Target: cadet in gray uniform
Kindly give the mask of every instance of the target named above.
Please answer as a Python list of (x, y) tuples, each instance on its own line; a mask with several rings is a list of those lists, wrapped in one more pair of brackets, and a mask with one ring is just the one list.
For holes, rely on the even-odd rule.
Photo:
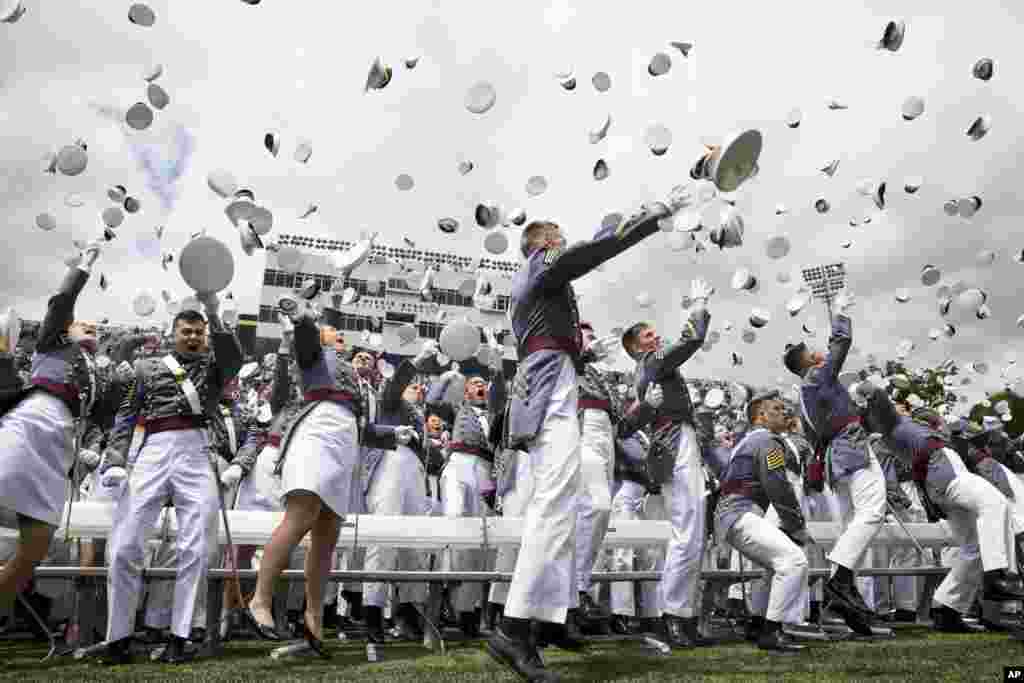
[[(535, 221), (524, 229), (520, 247), (526, 262), (513, 278), (510, 314), (520, 361), (510, 400), (507, 447), (526, 451), (534, 486), (532, 496), (526, 507), (522, 542), (501, 623), (487, 643), (490, 655), (528, 680), (553, 681), (559, 678), (546, 668), (531, 640), (530, 619), (536, 619), (547, 634), (546, 639), (556, 645), (566, 640), (565, 622), (568, 609), (577, 605), (574, 571), (576, 508), (575, 504), (580, 466), (577, 383), (582, 347), (578, 312), (571, 282), (658, 231), (658, 220), (671, 214), (669, 209), (659, 203), (615, 227), (600, 230), (593, 240), (566, 249), (566, 240), (557, 224)], [(681, 198), (673, 208), (682, 208), (690, 198)]]
[(886, 505), (884, 476), (868, 440), (868, 434), (846, 388), (837, 380), (852, 344), (851, 321), (846, 312), (854, 305), (852, 295), (843, 293), (835, 302), (838, 313), (833, 319), (828, 354), (809, 351), (805, 344), (787, 345), (782, 362), (790, 371), (801, 377), (800, 398), (805, 434), (815, 442), (817, 457), (824, 460), (825, 473), (838, 502), (844, 530), (827, 557), (833, 563), (833, 574), (824, 587), (825, 596), (832, 609), (841, 614), (850, 628), (864, 635), (871, 635), (870, 623), (872, 616), (854, 583), (854, 574), (884, 519)]
[(661, 587), (664, 626), (670, 644), (680, 647), (690, 647), (711, 644), (699, 634), (700, 602), (698, 598), (701, 565), (707, 536), (705, 500), (706, 480), (702, 463), (713, 460), (711, 454), (705, 459), (703, 450), (710, 445), (713, 429), (711, 413), (704, 413), (700, 423), (696, 420), (688, 388), (678, 370), (704, 343), (710, 321), (706, 306), (713, 289), (703, 280), (697, 279), (692, 282), (691, 297), (695, 301), (679, 341), (665, 346), (651, 323), (637, 323), (623, 334), (623, 345), (632, 358), (637, 361), (636, 386), (638, 396), (642, 399), (650, 382), (660, 383), (664, 392), (664, 401), (654, 420), (651, 449), (648, 459), (658, 484), (663, 484), (662, 490), (673, 531), (668, 547)]
[(70, 269), (55, 296), (50, 299), (32, 360), (30, 386), (9, 392), (0, 411), (0, 506), (17, 513), (19, 540), (15, 554), (0, 569), (0, 615), (31, 580), (35, 566), (45, 558), (55, 529), (59, 524), (64, 505), (69, 474), (76, 459), (75, 442), (83, 422), (88, 422), (98, 395), (94, 358), (97, 342), (95, 325), (74, 321), (74, 303), (91, 275), (91, 267), (99, 255), (99, 246), (91, 246), (80, 265)]
[(343, 517), (355, 507), (356, 485), (361, 467), (360, 442), (390, 450), (398, 443), (408, 443), (414, 435), (411, 427), (381, 427), (366, 420), (366, 403), (353, 366), (344, 360), (337, 346), (342, 313), (334, 309), (324, 308), (324, 328), (319, 327), (309, 309), (293, 316), (296, 360), (301, 371), (305, 405), (290, 417), (282, 439), (278, 469), (281, 473), (285, 516), (265, 548), (254, 597), (246, 611), (251, 624), (263, 638), (273, 639), (274, 633), (271, 607), (276, 579), (288, 564), (293, 550), (307, 533), (311, 534), (311, 547), (306, 556), (306, 609), (302, 633), (312, 650), (327, 658), (322, 642), (323, 596), (332, 557), (335, 551)]
[[(862, 381), (853, 391), (866, 402), (865, 421), (868, 428), (882, 435), (893, 447), (895, 453), (909, 465), (926, 507), (933, 515), (944, 516), (954, 539), (962, 548), (956, 562), (933, 596), (932, 616), (937, 630), (957, 632), (977, 631), (961, 619), (974, 600), (978, 587), (982, 587), (984, 600), (1009, 601), (1022, 599), (1024, 592), (1009, 573), (1015, 569), (1015, 546), (1007, 500), (988, 481), (967, 471), (959, 455), (950, 448), (942, 435), (897, 413), (884, 390)], [(970, 551), (969, 546), (980, 546), (980, 554)]]
[[(447, 459), (440, 478), (441, 500), (444, 515), (450, 517), (479, 517), (494, 514), (482, 497), (484, 487), (492, 478), (494, 447), (492, 426), (497, 423), (505, 409), (507, 394), (500, 347), (493, 335), (488, 335), (491, 379), (489, 383), (480, 376), (465, 377), (453, 371), (448, 372), (430, 386), (426, 401), (433, 406), (446, 406), (454, 416), (450, 441), (447, 445)], [(479, 584), (466, 584), (451, 588), (453, 608), (457, 613), (461, 629), (470, 637), (478, 635), (479, 618), (475, 606), (484, 599)], [(441, 565), (445, 571), (485, 571), (485, 553), (478, 549), (460, 550), (445, 549)], [(456, 403), (451, 401), (451, 396), (458, 396), (462, 387), (461, 399)]]
[[(175, 350), (169, 355), (137, 362), (135, 376), (118, 413), (100, 468), (102, 486), (125, 487), (119, 495), (110, 545), (111, 568), (108, 580), (109, 612), (107, 663), (115, 664), (130, 661), (129, 649), (140, 590), (144, 545), (168, 497), (174, 504), (178, 526), (179, 573), (175, 582), (171, 640), (162, 657), (168, 664), (188, 660), (184, 645), (189, 636), (199, 591), (205, 587), (209, 547), (218, 540), (209, 536), (219, 505), (206, 430), (211, 413), (216, 409), (225, 385), (237, 375), (243, 361), (238, 339), (220, 323), (216, 295), (203, 297), (212, 335), (212, 353), (201, 352), (206, 340), (206, 322), (197, 311), (183, 311), (174, 318)], [(145, 426), (145, 435), (129, 479), (124, 468), (131, 436), (140, 420)]]
[[(786, 472), (786, 445), (780, 434), (788, 427), (785, 409), (777, 391), (751, 399), (748, 409), (748, 420), (753, 427), (735, 447), (722, 479), (720, 499), (716, 509), (716, 523), (718, 534), (744, 556), (768, 570), (770, 577), (770, 591), (756, 590), (752, 596), (752, 625), (761, 627), (757, 646), (770, 651), (795, 652), (804, 649), (791, 641), (781, 628), (783, 623), (794, 624), (802, 622), (803, 598), (807, 589), (808, 563), (802, 547), (813, 542), (808, 533), (798, 500)], [(764, 518), (769, 505), (775, 509), (779, 524)]]

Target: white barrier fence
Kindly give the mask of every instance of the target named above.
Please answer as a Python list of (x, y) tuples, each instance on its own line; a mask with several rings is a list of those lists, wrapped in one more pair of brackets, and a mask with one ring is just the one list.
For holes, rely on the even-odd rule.
[[(352, 515), (346, 518), (338, 542), (339, 549), (377, 545), (433, 550), (447, 546), (453, 548), (488, 548), (521, 544), (522, 517), (469, 517)], [(114, 504), (78, 502), (71, 509), (70, 527), (58, 530), (59, 537), (86, 539), (105, 539), (112, 533)], [(633, 547), (662, 545), (670, 539), (671, 529), (668, 521), (613, 520), (605, 540), (605, 547)], [(236, 545), (266, 545), (284, 513), (248, 511), (227, 511), (232, 538)], [(951, 544), (951, 536), (945, 523), (907, 523), (906, 527), (922, 546), (940, 547)], [(905, 546), (914, 544), (898, 523), (884, 523), (873, 542), (874, 546)], [(828, 547), (834, 544), (841, 532), (840, 524), (828, 522), (809, 522), (808, 530), (819, 546)], [(162, 531), (164, 515), (169, 515), (168, 536), (175, 537), (177, 527), (174, 509), (166, 508), (153, 528), (154, 537)], [(227, 537), (221, 521), (220, 544), (226, 544)], [(14, 530), (1, 530), (7, 535), (16, 534)]]

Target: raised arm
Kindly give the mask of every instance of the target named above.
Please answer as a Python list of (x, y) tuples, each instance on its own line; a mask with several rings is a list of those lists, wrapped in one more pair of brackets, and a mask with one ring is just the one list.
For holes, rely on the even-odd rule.
[(402, 402), (402, 397), (406, 389), (416, 377), (418, 369), (414, 363), (408, 360), (403, 360), (395, 371), (393, 376), (386, 383), (380, 397), (380, 406), (383, 411), (394, 412)]
[(633, 216), (621, 226), (610, 226), (599, 231), (592, 240), (578, 243), (556, 254), (547, 253), (544, 257), (544, 270), (538, 281), (540, 287), (547, 290), (559, 290), (570, 282), (579, 278), (643, 240), (659, 231), (658, 221), (669, 213), (663, 205), (655, 205)]
[(79, 295), (90, 277), (90, 269), (82, 264), (69, 269), (63, 280), (57, 293), (49, 300), (46, 314), (41, 324), (36, 349), (39, 352), (45, 353), (54, 350), (59, 345), (61, 337), (67, 332), (67, 323), (73, 320), (75, 304)]
[(310, 312), (305, 312), (295, 322), (295, 351), (297, 363), (302, 370), (307, 370), (313, 367), (321, 357), (323, 352), (320, 341), (320, 331)]
[(838, 314), (833, 317), (831, 336), (829, 342), (829, 350), (826, 356), (823, 372), (833, 381), (837, 381), (852, 344), (852, 324), (850, 318), (844, 314)]
[(710, 320), (710, 313), (705, 309), (700, 309), (695, 315), (691, 315), (683, 329), (679, 341), (655, 353), (653, 358), (658, 364), (657, 378), (662, 379), (671, 375), (700, 349), (705, 342)]

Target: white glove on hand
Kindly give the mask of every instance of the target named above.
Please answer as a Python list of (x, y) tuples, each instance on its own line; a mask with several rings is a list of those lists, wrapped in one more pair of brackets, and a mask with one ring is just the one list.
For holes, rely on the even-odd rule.
[(694, 185), (693, 182), (674, 186), (669, 195), (666, 203), (670, 211), (674, 214), (682, 210), (693, 206), (695, 201)]
[(661, 385), (651, 382), (648, 385), (645, 395), (644, 401), (653, 408), (656, 409), (662, 405), (663, 401), (663, 391)]
[(127, 361), (123, 361), (116, 367), (115, 371), (117, 379), (121, 382), (127, 382), (131, 380), (134, 375), (134, 366)]
[(590, 344), (589, 349), (598, 360), (603, 360), (612, 352), (619, 340), (618, 336), (612, 335), (606, 335), (606, 336), (596, 339)]
[(207, 293), (196, 293), (196, 299), (201, 303), (202, 303), (208, 315), (216, 315), (219, 311), (220, 302), (216, 293), (211, 292)]
[(83, 253), (82, 262), (80, 266), (83, 269), (88, 271), (98, 258), (101, 252), (101, 246), (97, 243), (92, 243), (86, 247)]
[[(663, 218), (672, 214), (672, 210), (662, 202), (655, 201), (655, 202), (644, 203), (640, 209), (650, 217), (657, 218)], [(624, 221), (623, 225), (628, 224), (630, 221)]]
[(121, 467), (114, 466), (107, 469), (105, 473), (101, 476), (100, 483), (104, 488), (118, 488), (124, 485), (127, 480), (128, 475), (125, 469)]
[(221, 475), (220, 482), (223, 487), (230, 489), (237, 485), (243, 477), (243, 470), (238, 464), (231, 464)]
[(414, 360), (414, 365), (418, 366), (427, 359), (436, 357), (439, 351), (438, 343), (430, 338), (424, 341), (421, 351)]
[(81, 463), (91, 470), (94, 469), (99, 465), (101, 458), (100, 454), (93, 450), (89, 449), (83, 449), (79, 451), (78, 458)]
[(414, 427), (402, 425), (395, 428), (395, 438), (397, 443), (401, 445), (407, 445), (417, 436)]
[(851, 311), (855, 304), (855, 297), (852, 292), (844, 291), (838, 295), (834, 302), (837, 310), (840, 314), (846, 315)]
[(701, 278), (696, 278), (691, 282), (690, 298), (694, 301), (694, 305), (699, 308), (707, 304), (708, 300), (715, 290), (709, 283)]

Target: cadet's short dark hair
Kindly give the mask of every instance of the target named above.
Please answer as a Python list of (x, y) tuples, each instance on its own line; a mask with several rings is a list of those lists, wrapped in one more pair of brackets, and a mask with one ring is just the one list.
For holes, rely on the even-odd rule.
[(771, 401), (782, 401), (781, 394), (777, 391), (771, 391), (753, 397), (748, 404), (747, 409), (747, 422), (753, 425), (756, 417), (760, 414), (762, 405)]
[(633, 354), (632, 346), (636, 341), (638, 336), (645, 330), (650, 327), (650, 324), (646, 322), (638, 322), (633, 325), (624, 332), (621, 339), (623, 346), (632, 358)]
[(530, 222), (524, 229), (521, 236), (521, 242), (520, 246), (522, 255), (527, 258), (539, 245), (542, 240), (543, 233), (551, 229), (559, 229), (558, 224), (548, 221), (543, 221), (539, 220)]
[(176, 314), (173, 320), (172, 329), (176, 329), (179, 322), (180, 321), (191, 324), (200, 323), (206, 325), (206, 320), (202, 314), (195, 310), (190, 309), (186, 310), (183, 310)]

